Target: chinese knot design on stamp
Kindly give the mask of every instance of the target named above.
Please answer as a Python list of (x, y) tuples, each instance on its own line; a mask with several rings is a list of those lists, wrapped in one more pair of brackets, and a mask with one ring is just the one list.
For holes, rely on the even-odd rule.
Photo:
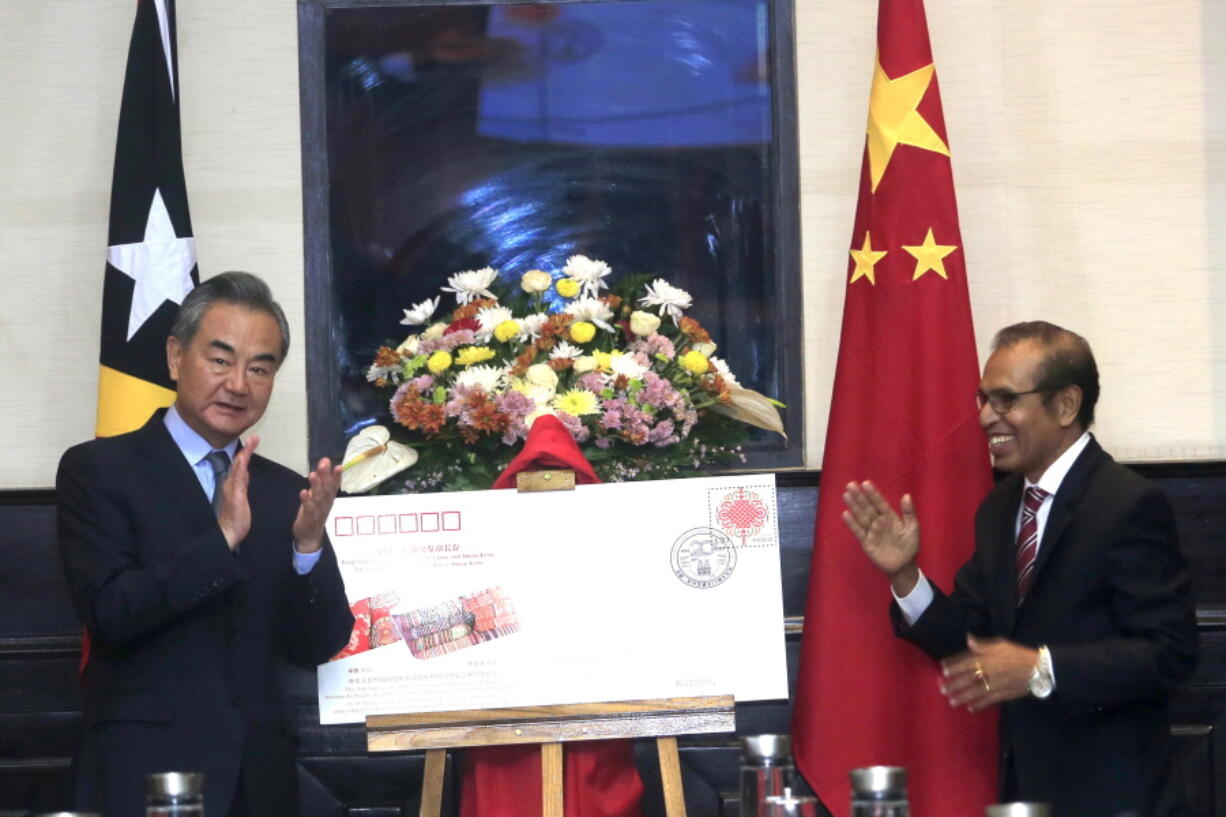
[(760, 532), (768, 519), (767, 506), (756, 492), (739, 488), (723, 496), (716, 509), (716, 518), (721, 528), (731, 536), (740, 538), (743, 545), (748, 538)]

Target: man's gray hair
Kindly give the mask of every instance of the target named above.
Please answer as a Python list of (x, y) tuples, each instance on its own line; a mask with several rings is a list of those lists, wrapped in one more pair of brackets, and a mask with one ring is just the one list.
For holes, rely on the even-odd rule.
[(270, 288), (261, 278), (248, 272), (236, 271), (227, 271), (208, 279), (189, 292), (182, 302), (170, 333), (185, 347), (190, 344), (198, 330), (206, 312), (215, 303), (227, 303), (268, 314), (276, 320), (282, 339), (280, 360), (284, 361), (289, 349), (290, 335), (287, 319), (281, 307), (273, 298)]

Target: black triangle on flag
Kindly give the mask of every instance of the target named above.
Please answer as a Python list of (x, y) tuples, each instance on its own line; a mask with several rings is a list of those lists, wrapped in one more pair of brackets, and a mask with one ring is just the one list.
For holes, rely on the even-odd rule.
[(167, 373), (165, 343), (182, 297), (199, 282), (182, 159), (174, 0), (139, 0), (129, 51), (116, 142), (102, 308), (97, 435), (108, 436), (140, 427), (154, 409), (174, 401), (173, 384)]

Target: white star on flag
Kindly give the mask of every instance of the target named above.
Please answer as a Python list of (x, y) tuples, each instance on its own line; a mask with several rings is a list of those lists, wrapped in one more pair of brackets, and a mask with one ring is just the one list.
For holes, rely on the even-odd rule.
[(166, 299), (180, 305), (185, 296), (194, 286), (190, 274), (196, 262), (194, 237), (178, 238), (159, 190), (155, 190), (142, 242), (109, 246), (107, 252), (107, 261), (114, 267), (135, 280), (130, 310), (127, 334), (128, 341)]

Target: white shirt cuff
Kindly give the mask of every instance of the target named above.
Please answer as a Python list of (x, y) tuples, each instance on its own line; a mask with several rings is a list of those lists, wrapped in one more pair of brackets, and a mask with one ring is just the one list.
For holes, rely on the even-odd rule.
[(907, 624), (912, 625), (923, 613), (931, 603), (934, 597), (934, 593), (931, 585), (921, 571), (919, 571), (919, 578), (911, 592), (904, 597), (899, 597), (891, 588), (891, 592), (902, 613)]

